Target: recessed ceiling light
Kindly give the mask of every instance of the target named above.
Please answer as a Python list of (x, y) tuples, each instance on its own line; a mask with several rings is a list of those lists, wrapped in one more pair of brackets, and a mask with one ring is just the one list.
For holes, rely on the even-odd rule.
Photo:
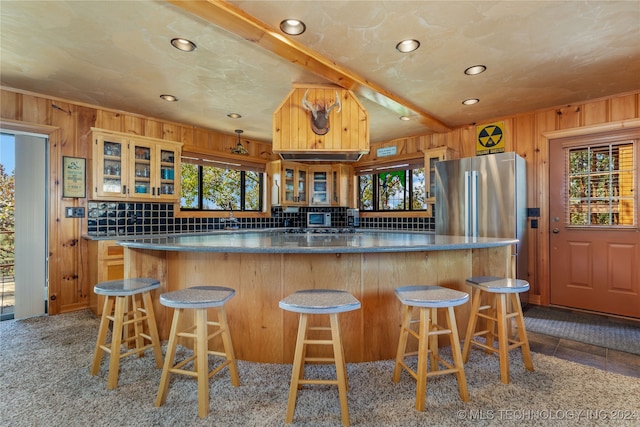
[(409, 40), (404, 40), (400, 42), (396, 45), (396, 49), (400, 52), (404, 53), (408, 53), (414, 51), (418, 49), (420, 45), (420, 41), (413, 39), (407, 39)]
[(177, 49), (182, 51), (189, 52), (196, 50), (197, 46), (192, 41), (182, 38), (175, 38), (171, 40), (171, 44)]
[(229, 113), (227, 116), (230, 118), (234, 119), (238, 119), (242, 117), (240, 114), (236, 113)]
[(305, 24), (301, 21), (297, 19), (284, 19), (280, 24), (280, 29), (285, 33), (289, 35), (299, 35), (305, 32), (306, 28)]
[(400, 116), (399, 119), (403, 121), (410, 121), (410, 117), (406, 116), (402, 115), (404, 116)]
[(471, 99), (467, 99), (463, 101), (462, 100), (462, 104), (467, 105), (471, 105), (475, 104), (479, 102), (479, 99), (475, 98), (469, 98)]
[(168, 94), (163, 94), (159, 97), (166, 101), (170, 102), (174, 102), (178, 101), (178, 98), (172, 95)]
[(467, 75), (476, 75), (486, 71), (487, 67), (483, 65), (475, 65), (473, 66), (469, 67), (463, 72)]

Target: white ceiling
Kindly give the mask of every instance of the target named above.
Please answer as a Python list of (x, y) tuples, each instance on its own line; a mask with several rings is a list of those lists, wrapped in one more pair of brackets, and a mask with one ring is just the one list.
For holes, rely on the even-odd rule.
[[(451, 128), (533, 110), (572, 103), (640, 89), (640, 1), (315, 1), (234, 1), (230, 2), (275, 30), (283, 18), (302, 18), (308, 30), (294, 40), (426, 112)], [(166, 1), (1, 1), (0, 6), (0, 76), (2, 85), (52, 96), (231, 133), (242, 128), (246, 138), (271, 141), (272, 114), (295, 84), (330, 83), (323, 78)], [(418, 120), (400, 121), (396, 112), (364, 97), (359, 97), (370, 116), (371, 142), (433, 132)], [(197, 43), (198, 49), (190, 54), (178, 51), (169, 44), (172, 37), (185, 37)], [(394, 49), (398, 41), (408, 38), (418, 39), (422, 46), (414, 53), (402, 54)], [(476, 76), (466, 76), (463, 69), (476, 64), (487, 65), (487, 72)], [(168, 103), (158, 97), (165, 92), (179, 97), (178, 103)], [(478, 105), (465, 106), (460, 103), (467, 98), (480, 98)], [(244, 116), (236, 121), (226, 116), (233, 111)]]

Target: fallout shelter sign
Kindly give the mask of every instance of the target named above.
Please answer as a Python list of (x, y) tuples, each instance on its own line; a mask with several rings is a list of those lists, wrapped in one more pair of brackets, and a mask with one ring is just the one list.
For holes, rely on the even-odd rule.
[(488, 154), (501, 153), (505, 151), (504, 130), (504, 121), (488, 124), (475, 127), (477, 131), (476, 155), (484, 155)]

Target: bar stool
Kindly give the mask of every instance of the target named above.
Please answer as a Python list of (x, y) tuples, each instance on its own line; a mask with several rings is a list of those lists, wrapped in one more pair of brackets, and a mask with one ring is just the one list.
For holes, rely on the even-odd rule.
[[(461, 353), (454, 308), (465, 303), (469, 300), (469, 295), (463, 292), (438, 286), (428, 285), (398, 287), (394, 292), (403, 305), (403, 310), (399, 341), (393, 377), (394, 382), (399, 382), (403, 367), (417, 381), (416, 396), (416, 410), (421, 411), (425, 409), (427, 377), (452, 373), (456, 374), (460, 398), (466, 403), (469, 399), (468, 390)], [(416, 352), (405, 352), (409, 336), (416, 338), (418, 342), (418, 362), (416, 371), (412, 370), (405, 362), (405, 356), (416, 355)], [(441, 358), (438, 352), (438, 335), (448, 335), (451, 345), (453, 364)], [(438, 308), (446, 308), (446, 326), (438, 324), (437, 312)], [(419, 308), (419, 319), (413, 319), (414, 308)], [(411, 326), (415, 323), (419, 323), (418, 332)], [(429, 355), (431, 373), (426, 362)], [(448, 369), (440, 370), (439, 364), (443, 365)]]
[[(99, 370), (104, 351), (109, 354), (109, 368), (107, 388), (112, 389), (117, 388), (118, 380), (120, 359), (136, 353), (141, 358), (145, 350), (152, 348), (155, 356), (156, 366), (162, 368), (162, 355), (150, 291), (159, 288), (160, 284), (159, 280), (148, 278), (131, 278), (98, 283), (94, 287), (94, 292), (105, 297), (98, 335), (95, 347), (93, 362), (90, 371), (91, 375), (96, 375)], [(121, 353), (121, 345), (130, 343), (135, 342), (135, 348)], [(113, 322), (111, 342), (107, 343), (107, 333), (111, 322)], [(134, 336), (128, 336), (129, 328), (133, 324)], [(145, 322), (147, 326), (146, 333), (144, 326)], [(141, 296), (141, 303), (137, 296)]]
[[(165, 306), (174, 308), (174, 312), (167, 349), (155, 406), (160, 408), (166, 401), (171, 374), (181, 374), (197, 378), (198, 386), (198, 414), (200, 418), (204, 418), (208, 415), (209, 407), (209, 379), (228, 365), (233, 386), (239, 386), (239, 376), (224, 306), (235, 294), (235, 289), (217, 286), (197, 286), (184, 289), (166, 293), (160, 295), (160, 303)], [(174, 364), (178, 341), (180, 337), (193, 339), (193, 355)], [(185, 328), (181, 328), (180, 320), (186, 309), (194, 309), (195, 322)], [(224, 352), (209, 349), (209, 341), (217, 336), (221, 336)], [(226, 360), (209, 372), (209, 355), (224, 357)], [(207, 317), (208, 308), (215, 308), (217, 312), (217, 321), (210, 321)], [(183, 369), (189, 362), (193, 362), (193, 369)], [(215, 326), (213, 333), (209, 334), (209, 326)]]
[[(463, 350), (464, 363), (468, 361), (471, 343), (485, 349), (487, 353), (498, 353), (499, 357), (501, 382), (508, 385), (510, 381), (508, 352), (521, 346), (525, 368), (530, 371), (534, 370), (519, 297), (519, 292), (525, 292), (529, 290), (529, 284), (526, 280), (485, 276), (478, 276), (466, 279), (466, 283), (474, 289), (472, 301), (472, 307)], [(515, 318), (517, 326), (518, 340), (509, 337), (508, 328), (508, 322), (510, 318)], [(476, 331), (478, 318), (483, 318), (487, 320), (486, 329)], [(478, 336), (486, 336), (486, 344), (473, 339)], [(481, 298), (486, 294), (489, 300), (486, 305), (481, 305)], [(498, 350), (493, 346), (496, 336), (495, 327), (497, 323), (497, 330)], [(508, 308), (510, 301), (512, 309)], [(480, 312), (487, 310), (485, 314)]]
[[(346, 312), (360, 309), (361, 303), (351, 294), (345, 291), (322, 289), (296, 291), (279, 302), (279, 307), (284, 310), (300, 313), (299, 323), (293, 365), (288, 404), (285, 423), (292, 423), (295, 410), (298, 389), (304, 384), (334, 384), (338, 387), (342, 421), (343, 426), (350, 426), (347, 398), (348, 382), (338, 319), (338, 313)], [(305, 362), (317, 363), (332, 362), (336, 365), (336, 380), (314, 379), (305, 379), (304, 374)], [(321, 357), (306, 357), (308, 345), (329, 345), (333, 347), (333, 358)], [(309, 326), (308, 322), (310, 314), (329, 314), (330, 326)], [(307, 337), (307, 331), (330, 331), (331, 339), (312, 339)]]

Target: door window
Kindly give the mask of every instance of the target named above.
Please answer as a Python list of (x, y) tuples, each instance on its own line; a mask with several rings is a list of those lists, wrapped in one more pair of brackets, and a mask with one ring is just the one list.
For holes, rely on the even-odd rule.
[(608, 226), (636, 226), (638, 221), (636, 203), (634, 196), (635, 170), (634, 159), (636, 158), (634, 141), (625, 141), (593, 146), (574, 147), (567, 150), (567, 198), (566, 225), (571, 226), (589, 227)]

